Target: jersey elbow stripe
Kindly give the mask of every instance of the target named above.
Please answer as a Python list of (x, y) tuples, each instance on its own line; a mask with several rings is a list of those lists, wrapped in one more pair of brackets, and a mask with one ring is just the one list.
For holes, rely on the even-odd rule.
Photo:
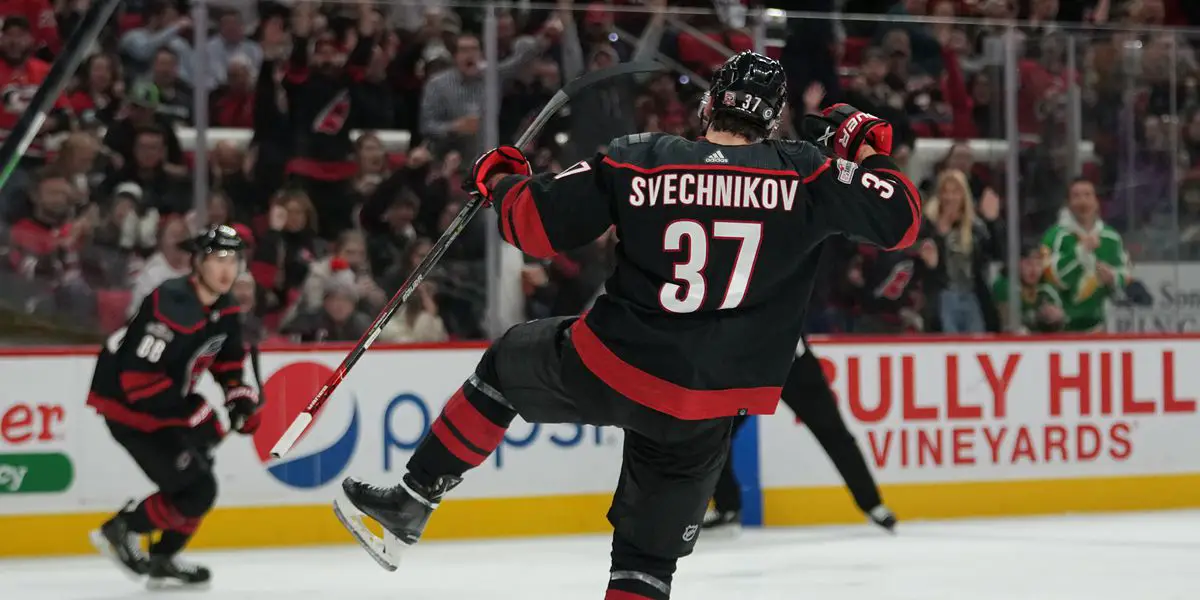
[(822, 174), (830, 168), (832, 164), (832, 159), (826, 159), (825, 162), (810, 174), (803, 179), (803, 183), (807, 185), (813, 182)]
[(222, 373), (235, 370), (239, 370), (243, 368), (243, 363), (240, 361), (224, 361), (222, 362), (216, 362), (211, 366), (209, 370), (214, 373)]
[(507, 227), (512, 233), (511, 243), (526, 253), (539, 258), (550, 258), (556, 253), (550, 242), (534, 198), (528, 187), (529, 181), (525, 180), (515, 185), (504, 195), (502, 217), (508, 221)]
[(892, 176), (900, 183), (910, 210), (910, 222), (902, 238), (896, 245), (888, 249), (892, 250), (906, 248), (915, 243), (919, 232), (921, 221), (921, 197), (910, 180), (903, 173), (890, 169), (876, 169), (877, 172), (884, 173)]
[(126, 390), (126, 398), (131, 403), (140, 401), (157, 395), (170, 389), (172, 382), (168, 379), (149, 386), (137, 389), (132, 391)]

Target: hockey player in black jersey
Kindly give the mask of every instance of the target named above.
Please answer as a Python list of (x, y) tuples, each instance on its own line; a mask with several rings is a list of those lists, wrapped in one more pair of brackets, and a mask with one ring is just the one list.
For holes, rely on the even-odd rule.
[[(860, 448), (846, 426), (837, 406), (835, 396), (816, 357), (805, 338), (802, 342), (782, 390), (781, 399), (808, 428), (832, 462), (845, 482), (857, 506), (871, 521), (890, 532), (894, 531), (897, 519), (894, 513), (883, 504), (881, 495)], [(713, 499), (714, 507), (706, 514), (702, 529), (709, 531), (737, 531), (741, 525), (741, 490), (732, 466), (732, 460), (728, 460), (718, 481)], [(747, 417), (737, 417), (734, 427), (735, 433), (744, 424)]]
[[(844, 105), (831, 109), (825, 118), (833, 133), (815, 142), (832, 146), (839, 158), (830, 160), (815, 143), (769, 140), (785, 107), (785, 76), (778, 62), (749, 51), (732, 57), (718, 71), (700, 109), (707, 137), (696, 142), (665, 134), (640, 134), (614, 140), (605, 152), (556, 174), (534, 175), (522, 151), (509, 145), (484, 153), (473, 166), (472, 187), (496, 209), (502, 238), (525, 253), (544, 258), (591, 242), (615, 224), (620, 241), (616, 269), (586, 316), (538, 320), (515, 326), (494, 342), (415, 451), (400, 482), (384, 489), (349, 477), (342, 483), (347, 501), (337, 500), (337, 515), (384, 568), (396, 568), (396, 552), (418, 541), (437, 503), (500, 444), (507, 427), (517, 415), (533, 423), (577, 423), (621, 427), (625, 432), (622, 470), (608, 518), (614, 528), (607, 599), (666, 600), (678, 559), (692, 552), (705, 510), (728, 453), (734, 415), (773, 413), (800, 338), (803, 317), (796, 300), (810, 297), (817, 256), (812, 252), (825, 237), (840, 233), (891, 248), (912, 244), (920, 219), (919, 196), (889, 157), (892, 127), (886, 122)], [(382, 524), (386, 531), (382, 541), (368, 530), (354, 508)]]
[[(212, 470), (211, 450), (226, 433), (209, 403), (192, 389), (205, 371), (209, 371), (225, 390), (224, 402), (232, 428), (244, 434), (252, 433), (259, 422), (257, 391), (243, 383), (244, 350), (237, 304), (229, 292), (239, 272), (243, 241), (233, 228), (218, 225), (188, 243), (193, 255), (192, 275), (166, 281), (145, 298), (125, 327), (112, 335), (99, 354), (87, 403), (103, 417), (114, 439), (122, 445), (158, 490), (136, 504), (132, 502), (91, 534), (93, 544), (135, 577), (148, 576), (148, 586), (207, 584), (211, 576), (207, 568), (177, 561), (176, 554), (185, 546), (216, 499), (216, 482)], [(161, 534), (149, 547), (149, 556), (142, 552), (139, 537), (155, 532)]]

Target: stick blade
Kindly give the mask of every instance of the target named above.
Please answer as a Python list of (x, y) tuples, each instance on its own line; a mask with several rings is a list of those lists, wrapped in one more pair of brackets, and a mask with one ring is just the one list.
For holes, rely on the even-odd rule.
[(333, 510), (338, 519), (360, 545), (375, 561), (381, 567), (388, 571), (394, 571), (398, 568), (401, 556), (407, 546), (384, 528), (382, 537), (375, 535), (367, 526), (363, 519), (365, 515), (349, 502), (338, 497), (333, 503)]
[(271, 457), (276, 459), (283, 458), (291, 449), (312, 423), (313, 419), (313, 415), (307, 412), (303, 412), (296, 417), (288, 428), (272, 448), (270, 452)]

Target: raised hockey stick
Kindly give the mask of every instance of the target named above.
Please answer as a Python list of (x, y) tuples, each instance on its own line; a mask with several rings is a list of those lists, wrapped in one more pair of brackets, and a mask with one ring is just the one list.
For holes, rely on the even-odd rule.
[[(373, 344), (385, 325), (437, 264), (449, 247), (459, 236), (483, 205), (483, 199), (473, 193), (458, 215), (435, 244), (426, 257), (409, 276), (397, 292), (385, 306), (365, 333), (303, 411), (293, 421), (271, 450), (272, 458), (280, 458), (287, 454), (305, 432), (334, 391), (361, 357)], [(640, 61), (620, 64), (610, 68), (590, 72), (569, 82), (553, 96), (515, 143), (518, 148), (523, 148), (540, 133), (546, 124), (560, 109), (581, 92), (600, 82), (621, 76), (664, 70), (664, 65), (656, 62)]]

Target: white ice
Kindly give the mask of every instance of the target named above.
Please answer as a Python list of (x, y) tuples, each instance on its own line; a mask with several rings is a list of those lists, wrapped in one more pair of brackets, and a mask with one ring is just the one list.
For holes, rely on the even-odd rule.
[[(892, 538), (868, 526), (749, 530), (736, 540), (703, 540), (693, 555), (681, 561), (672, 598), (687, 600), (831, 599), (850, 600), (1061, 600), (1196, 599), (1200, 593), (1200, 511), (1051, 518), (902, 523), (899, 535)], [(482, 600), (600, 600), (607, 579), (608, 541), (603, 536), (470, 543), (426, 543), (411, 550), (396, 573), (385, 572), (355, 546), (287, 550), (191, 553), (190, 557), (213, 568), (212, 590), (199, 597), (227, 600), (283, 598), (290, 600)], [(148, 592), (122, 576), (111, 564), (96, 556), (64, 559), (0, 561), (0, 597), (16, 600), (99, 600), (180, 598), (179, 592)]]

